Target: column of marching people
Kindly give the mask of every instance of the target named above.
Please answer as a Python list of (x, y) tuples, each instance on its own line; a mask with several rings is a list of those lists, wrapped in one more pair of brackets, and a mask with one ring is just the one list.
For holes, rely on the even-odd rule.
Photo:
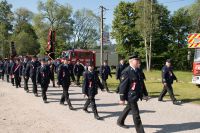
[[(79, 87), (81, 83), (80, 77), (83, 76), (82, 87), (82, 92), (87, 99), (82, 110), (88, 113), (88, 107), (91, 103), (92, 110), (94, 114), (94, 118), (98, 120), (103, 120), (103, 118), (98, 115), (97, 106), (95, 101), (95, 97), (98, 93), (98, 87), (104, 92), (104, 88), (109, 94), (110, 92), (107, 82), (108, 76), (112, 77), (111, 70), (106, 60), (101, 67), (100, 65), (99, 71), (95, 70), (94, 66), (94, 62), (87, 62), (88, 66), (83, 66), (79, 60), (74, 64), (66, 58), (62, 58), (62, 63), (60, 59), (53, 60), (49, 58), (42, 58), (38, 59), (36, 55), (31, 57), (26, 56), (24, 57), (17, 57), (12, 59), (8, 59), (0, 60), (0, 78), (4, 81), (10, 83), (17, 88), (22, 88), (21, 82), (23, 81), (23, 87), (25, 92), (30, 93), (30, 89), (28, 84), (30, 80), (32, 83), (32, 91), (34, 96), (38, 97), (38, 85), (41, 85), (42, 99), (44, 103), (48, 103), (48, 99), (46, 93), (51, 82), (53, 87), (62, 87), (63, 91), (61, 96), (60, 103), (62, 106), (66, 101), (70, 110), (76, 110), (70, 100), (69, 92), (68, 91), (72, 81)], [(122, 58), (116, 70), (116, 79), (120, 81), (119, 85), (115, 92), (120, 94), (120, 100), (119, 104), (125, 105), (125, 100), (127, 103), (125, 108), (119, 117), (117, 121), (117, 125), (123, 128), (129, 128), (125, 124), (125, 120), (127, 116), (130, 111), (132, 112), (133, 119), (137, 133), (144, 133), (144, 129), (140, 118), (138, 105), (137, 102), (143, 99), (147, 100), (149, 99), (147, 90), (144, 81), (146, 79), (142, 69), (140, 60), (137, 54), (132, 54), (134, 55), (129, 56), (128, 62), (128, 66)], [(171, 68), (171, 60), (168, 59), (165, 65), (162, 70), (162, 81), (164, 88), (158, 100), (161, 101), (165, 94), (168, 92), (174, 104), (178, 103), (174, 96), (172, 86), (173, 80), (177, 80)], [(55, 75), (57, 76), (57, 80), (55, 82)]]

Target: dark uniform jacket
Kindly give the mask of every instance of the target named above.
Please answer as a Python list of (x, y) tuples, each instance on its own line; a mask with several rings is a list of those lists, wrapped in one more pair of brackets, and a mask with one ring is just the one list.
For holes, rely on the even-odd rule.
[(103, 80), (107, 80), (108, 79), (108, 75), (112, 76), (111, 75), (111, 71), (109, 66), (107, 64), (106, 66), (102, 65), (100, 68), (100, 75)]
[(56, 64), (52, 63), (48, 65), (50, 69), (50, 79), (53, 80), (54, 78), (55, 69), (55, 65)]
[(172, 67), (168, 67), (165, 65), (162, 69), (162, 83), (173, 84), (173, 80), (176, 80), (177, 79), (173, 72), (173, 71)]
[(4, 62), (2, 61), (0, 61), (0, 73), (3, 73), (4, 69)]
[(37, 69), (40, 65), (41, 64), (37, 61), (33, 62), (34, 61), (30, 61), (30, 63), (29, 61), (26, 67), (25, 74), (28, 78), (30, 75), (31, 78), (36, 76), (36, 73)]
[(121, 82), (119, 86), (119, 89), (120, 99), (124, 101), (125, 100), (129, 101), (130, 102), (136, 102), (140, 99), (142, 99), (143, 93), (142, 86), (141, 88), (142, 84), (140, 80), (139, 73), (140, 72), (136, 69), (135, 71), (131, 66), (128, 66), (122, 73), (121, 78)]
[(78, 65), (76, 64), (75, 63), (74, 68), (73, 70), (75, 75), (77, 75), (81, 76), (82, 75), (84, 71), (84, 67), (80, 64)]
[(26, 71), (26, 67), (28, 63), (28, 61), (24, 62), (22, 64), (22, 75), (25, 76), (26, 76), (25, 71)]
[(120, 79), (121, 74), (123, 70), (128, 66), (124, 63), (123, 65), (121, 64), (118, 65), (116, 71), (116, 79)]
[(21, 68), (22, 68), (21, 64), (18, 64), (14, 63), (11, 68), (11, 73), (10, 71), (11, 75), (19, 76), (23, 75), (22, 74)]
[(93, 71), (94, 72), (86, 71), (85, 71), (83, 75), (84, 80), (83, 83), (82, 90), (83, 94), (87, 94), (85, 95), (94, 97), (97, 93), (98, 95), (98, 87), (102, 90), (104, 89), (102, 84), (101, 83), (99, 78), (97, 72)]
[(50, 82), (50, 67), (46, 65), (42, 66), (40, 66), (37, 68), (37, 72), (36, 76), (37, 82), (38, 83), (44, 86), (48, 86), (48, 85)]
[(61, 64), (58, 69), (58, 84), (60, 85), (67, 86), (65, 85), (70, 85), (70, 75), (68, 67), (68, 65), (62, 64)]
[(68, 63), (68, 68), (71, 75), (73, 75), (73, 70), (74, 66), (71, 62), (69, 65)]
[(142, 86), (141, 85), (143, 92), (144, 96), (148, 96), (148, 93), (145, 85), (144, 80), (146, 80), (146, 78), (142, 68), (138, 68), (137, 71), (138, 69), (140, 79)]

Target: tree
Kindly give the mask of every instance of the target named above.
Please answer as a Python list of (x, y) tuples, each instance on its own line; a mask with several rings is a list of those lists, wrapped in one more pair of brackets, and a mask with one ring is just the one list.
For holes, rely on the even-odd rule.
[(31, 22), (33, 15), (33, 13), (27, 9), (23, 8), (20, 8), (15, 11), (15, 20), (14, 31), (12, 36), (12, 40), (14, 41), (16, 45), (17, 53), (21, 55), (32, 54), (30, 55), (37, 54), (39, 53), (40, 44), (39, 46), (38, 38), (32, 25)]
[(78, 10), (74, 13), (73, 17), (74, 23), (73, 27), (74, 31), (72, 39), (73, 41), (73, 47), (75, 48), (79, 47), (80, 48), (87, 48), (92, 47), (92, 44), (95, 44), (98, 39), (99, 41), (99, 32), (100, 18), (94, 14), (91, 10), (85, 9), (81, 9), (83, 10)]
[(56, 31), (56, 38), (57, 36), (56, 43), (56, 53), (58, 56), (62, 52), (64, 45), (66, 48), (68, 43), (69, 45), (69, 41), (73, 33), (73, 22), (71, 18), (72, 8), (70, 5), (61, 5), (54, 0), (48, 0), (44, 3), (41, 1), (39, 1), (38, 6), (39, 13), (34, 17), (34, 26), (37, 34), (39, 38), (39, 42), (41, 43), (41, 54), (46, 54), (44, 53), (47, 43), (48, 29), (51, 29)]
[(141, 50), (139, 46), (141, 38), (139, 35), (139, 32), (137, 31), (135, 23), (138, 16), (137, 15), (136, 16), (137, 12), (135, 8), (135, 3), (125, 2), (120, 2), (118, 6), (114, 9), (114, 19), (112, 23), (112, 30), (111, 35), (116, 41), (116, 50), (120, 56), (128, 57), (132, 52), (137, 52)]
[(0, 36), (1, 48), (3, 55), (3, 57), (9, 57), (9, 51), (10, 38), (11, 34), (10, 34), (12, 31), (12, 23), (14, 18), (13, 13), (11, 10), (12, 6), (13, 5), (9, 4), (6, 0), (2, 0), (4, 1), (0, 1)]

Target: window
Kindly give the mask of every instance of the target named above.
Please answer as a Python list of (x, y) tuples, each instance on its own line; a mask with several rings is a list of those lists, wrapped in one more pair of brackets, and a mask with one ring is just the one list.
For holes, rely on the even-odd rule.
[(196, 49), (195, 51), (194, 62), (200, 62), (200, 49)]
[(92, 53), (86, 52), (82, 52), (78, 53), (78, 58), (83, 59), (88, 58), (92, 58)]

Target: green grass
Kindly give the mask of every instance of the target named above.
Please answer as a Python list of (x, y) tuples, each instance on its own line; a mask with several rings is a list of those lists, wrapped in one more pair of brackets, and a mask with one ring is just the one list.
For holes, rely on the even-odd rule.
[[(193, 73), (189, 72), (176, 71), (174, 72), (179, 81), (178, 83), (174, 82), (173, 86), (175, 95), (178, 100), (182, 100), (184, 102), (190, 102), (198, 104), (200, 104), (200, 88), (199, 88), (195, 85), (191, 83), (192, 78), (192, 74)], [(161, 83), (161, 71), (157, 71), (156, 70), (149, 72), (145, 72), (146, 78), (147, 80), (145, 81), (148, 92), (151, 97), (158, 97), (163, 87), (163, 86)], [(120, 82), (115, 79), (115, 75), (113, 75), (113, 78), (109, 78), (108, 81), (108, 85), (111, 90), (115, 90)], [(165, 98), (169, 98), (168, 94)]]

